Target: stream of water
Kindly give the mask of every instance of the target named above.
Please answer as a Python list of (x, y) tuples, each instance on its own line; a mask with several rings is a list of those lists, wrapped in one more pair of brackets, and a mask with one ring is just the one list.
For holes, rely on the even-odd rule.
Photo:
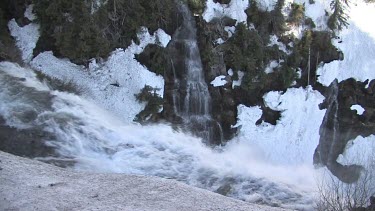
[[(211, 117), (211, 99), (205, 79), (199, 50), (197, 43), (197, 39), (195, 21), (186, 4), (178, 3), (180, 14), (181, 12), (183, 21), (180, 27), (175, 34), (171, 45), (175, 48), (180, 48), (183, 52), (183, 64), (177, 70), (174, 66), (173, 58), (172, 63), (174, 74), (175, 91), (173, 94), (174, 111), (183, 119), (188, 131), (192, 131), (193, 134), (196, 135), (209, 143), (219, 144), (223, 142), (223, 136), (220, 124)], [(177, 78), (176, 70), (177, 71), (183, 72), (185, 76), (182, 80)]]
[[(117, 119), (114, 115), (98, 107), (95, 103), (73, 94), (53, 90), (38, 80), (32, 70), (22, 68), (12, 63), (2, 62), (0, 66), (0, 115), (4, 117), (7, 124), (19, 129), (26, 128), (30, 130), (43, 130), (53, 134), (53, 138), (49, 137), (46, 143), (54, 148), (57, 154), (55, 159), (59, 159), (75, 163), (73, 168), (80, 171), (101, 172), (111, 172), (157, 176), (177, 180), (198, 187), (221, 193), (228, 196), (251, 202), (304, 210), (311, 210), (314, 205), (314, 170), (308, 167), (284, 166), (275, 166), (257, 156), (257, 150), (248, 143), (240, 140), (234, 140), (225, 146), (214, 149), (206, 146), (200, 139), (175, 131), (169, 125), (161, 125), (143, 126), (136, 124), (126, 124)], [(30, 137), (37, 141), (48, 137)], [(41, 158), (47, 160), (50, 158)]]

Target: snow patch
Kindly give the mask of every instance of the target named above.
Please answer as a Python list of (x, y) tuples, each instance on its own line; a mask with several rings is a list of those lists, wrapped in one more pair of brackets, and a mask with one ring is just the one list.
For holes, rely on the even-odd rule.
[(34, 5), (32, 4), (28, 6), (25, 11), (24, 16), (30, 20), (30, 21), (34, 21), (36, 18), (35, 14), (33, 12), (33, 7)]
[(226, 4), (214, 3), (213, 0), (207, 0), (206, 4), (206, 8), (203, 14), (203, 17), (206, 22), (209, 22), (215, 18), (218, 18), (229, 17), (233, 19), (237, 20), (237, 23), (244, 22), (245, 24), (247, 20), (247, 16), (245, 12), (249, 5), (249, 1), (247, 0), (233, 0), (228, 4)]
[(224, 29), (228, 34), (228, 38), (232, 37), (235, 32), (235, 26), (225, 26)]
[(16, 42), (16, 46), (20, 49), (22, 53), (22, 57), (23, 61), (27, 62), (31, 61), (33, 54), (33, 50), (36, 46), (36, 44), (40, 36), (39, 29), (40, 28), (39, 24), (33, 23), (31, 23), (23, 27), (20, 27), (15, 20), (16, 19), (13, 19), (9, 21), (8, 25), (11, 35), (15, 38)]
[(258, 5), (257, 5), (260, 10), (263, 11), (270, 11), (274, 10), (274, 8), (277, 2), (277, 0), (258, 0), (256, 1)]
[(217, 38), (219, 39), (215, 40), (215, 43), (219, 45), (220, 45), (226, 42), (221, 38)]
[(244, 72), (240, 71), (237, 72), (238, 76), (238, 80), (233, 80), (232, 86), (233, 90), (236, 86), (241, 86), (243, 76), (245, 75)]
[(224, 79), (227, 77), (223, 75), (219, 75), (221, 76), (218, 76), (212, 81), (209, 83), (215, 87), (218, 87), (223, 86), (228, 82)]
[(350, 108), (351, 110), (355, 110), (356, 111), (358, 115), (362, 115), (363, 114), (365, 110), (362, 106), (358, 105), (352, 105)]
[(230, 69), (227, 71), (229, 76), (233, 76), (233, 74), (234, 74), (232, 69)]
[[(97, 102), (106, 109), (112, 112), (126, 122), (132, 122), (135, 116), (143, 109), (145, 105), (136, 101), (134, 94), (139, 93), (142, 88), (146, 85), (161, 89), (157, 93), (163, 97), (164, 82), (163, 77), (157, 75), (149, 71), (134, 58), (134, 54), (140, 54), (146, 46), (151, 43), (157, 43), (158, 39), (160, 46), (166, 46), (171, 37), (163, 31), (159, 29), (152, 37), (144, 27), (138, 36), (141, 44), (137, 45), (133, 42), (126, 50), (118, 49), (113, 52), (106, 62), (98, 64), (96, 60), (91, 61), (88, 68), (71, 63), (69, 60), (56, 58), (52, 52), (45, 52), (40, 54), (32, 60), (31, 65), (34, 68), (51, 77), (56, 78), (62, 81), (67, 81), (72, 82), (78, 86), (84, 96)], [(119, 86), (114, 86), (110, 84), (116, 84)]]
[(285, 44), (281, 42), (278, 41), (278, 37), (276, 35), (272, 35), (271, 37), (270, 35), (270, 42), (267, 46), (271, 47), (275, 45), (277, 45), (279, 50), (283, 51), (284, 52), (289, 55), (290, 53), (291, 55), (291, 51), (287, 50), (287, 48)]
[(337, 159), (338, 162), (344, 165), (350, 165), (354, 164), (361, 165), (365, 167), (369, 166), (370, 162), (375, 162), (375, 136), (373, 135), (369, 135), (371, 136), (365, 137), (359, 136), (353, 140), (348, 142), (345, 149), (343, 154), (340, 155)]
[(302, 88), (290, 88), (283, 95), (279, 92), (270, 92), (264, 96), (265, 104), (270, 108), (281, 112), (281, 117), (275, 126), (264, 122), (257, 126), (256, 121), (262, 116), (262, 110), (258, 107), (247, 107), (243, 105), (238, 105), (238, 122), (236, 126), (241, 126), (238, 138), (243, 141), (251, 143), (252, 146), (259, 150), (260, 154), (264, 155), (265, 159), (277, 164), (299, 165), (304, 164), (312, 164), (314, 152), (319, 142), (319, 129), (326, 110), (320, 110), (318, 105), (323, 102), (324, 98), (318, 91), (311, 90), (311, 88), (304, 89)]
[(270, 73), (274, 72), (274, 68), (279, 67), (281, 62), (285, 61), (284, 60), (276, 61), (277, 60), (274, 60), (270, 61), (270, 62), (265, 69), (265, 73), (269, 74)]
[(349, 78), (353, 78), (362, 82), (368, 79), (375, 79), (375, 71), (373, 71), (375, 64), (375, 31), (374, 27), (369, 27), (368, 20), (372, 20), (375, 19), (375, 5), (371, 4), (367, 4), (361, 1), (356, 1), (351, 4), (350, 15), (351, 19), (349, 22), (350, 26), (346, 29), (343, 29), (339, 35), (341, 39), (334, 39), (332, 43), (344, 53), (344, 61), (334, 61), (321, 67), (316, 71), (319, 76), (318, 81), (324, 85), (329, 86), (333, 80), (337, 79), (340, 82)]
[(280, 105), (281, 105), (281, 101), (280, 97), (282, 96), (282, 92), (274, 91), (270, 92), (269, 92), (264, 95), (263, 98), (265, 105), (269, 108), (276, 111), (280, 111), (281, 110), (277, 107)]

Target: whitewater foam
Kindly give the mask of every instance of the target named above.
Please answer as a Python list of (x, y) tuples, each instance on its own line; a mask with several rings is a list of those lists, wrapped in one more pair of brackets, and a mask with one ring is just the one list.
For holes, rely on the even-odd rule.
[[(234, 140), (226, 146), (213, 149), (204, 145), (201, 140), (192, 136), (175, 131), (169, 125), (157, 125), (143, 126), (136, 124), (126, 124), (92, 102), (73, 94), (50, 90), (37, 80), (31, 70), (24, 69), (10, 63), (0, 63), (0, 76), (2, 90), (13, 85), (19, 87), (20, 94), (26, 96), (18, 101), (12, 101), (11, 93), (3, 92), (1, 108), (17, 104), (29, 104), (29, 100), (22, 99), (34, 99), (34, 108), (44, 103), (32, 95), (28, 97), (27, 93), (31, 91), (48, 95), (52, 105), (35, 110), (36, 115), (33, 121), (22, 123), (32, 128), (45, 130), (54, 134), (55, 138), (47, 141), (49, 145), (54, 147), (60, 156), (65, 159), (73, 159), (76, 163), (74, 167), (77, 171), (111, 172), (159, 176), (178, 180), (194, 186), (203, 188), (213, 191), (218, 191), (224, 187), (229, 187), (225, 194), (242, 200), (289, 208), (309, 210), (313, 208), (314, 202), (314, 171), (310, 165), (291, 166), (270, 164), (250, 142), (242, 140)], [(9, 110), (0, 109), (1, 115), (8, 119), (19, 117), (8, 115)], [(18, 128), (17, 122), (12, 125)], [(41, 91), (38, 86), (43, 87)]]

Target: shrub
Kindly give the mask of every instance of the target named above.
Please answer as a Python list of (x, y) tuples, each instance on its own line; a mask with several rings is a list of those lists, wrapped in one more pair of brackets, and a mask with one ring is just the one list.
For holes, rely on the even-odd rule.
[(155, 92), (159, 90), (160, 89), (154, 88), (150, 87), (152, 86), (145, 85), (142, 89), (140, 93), (136, 94), (135, 95), (136, 98), (138, 102), (146, 102), (146, 105), (144, 109), (138, 114), (136, 116), (134, 120), (141, 123), (146, 122), (149, 118), (158, 113), (162, 107), (163, 101), (163, 99)]
[(167, 56), (168, 54), (166, 49), (157, 45), (153, 44), (149, 44), (140, 55), (135, 55), (135, 57), (139, 62), (147, 67), (147, 69), (157, 74), (158, 75), (164, 75), (164, 70), (165, 72), (166, 65), (169, 61), (167, 60)]
[(295, 25), (300, 25), (304, 19), (305, 15), (305, 6), (300, 4), (294, 3), (292, 3), (291, 6), (291, 11), (288, 18), (288, 22), (289, 22)]
[(248, 17), (247, 22), (250, 23), (248, 24), (253, 23), (256, 29), (264, 40), (267, 43), (269, 34), (273, 34), (280, 35), (284, 32), (286, 28), (285, 25), (285, 19), (281, 11), (285, 2), (285, 0), (278, 0), (273, 11), (261, 11), (258, 7), (257, 3), (258, 4), (256, 0), (250, 0), (250, 7), (245, 11)]
[(316, 26), (314, 22), (311, 18), (306, 18), (304, 24), (312, 29), (315, 28), (316, 28)]
[(206, 1), (204, 0), (186, 0), (188, 1), (188, 5), (190, 9), (193, 13), (200, 14), (202, 14), (205, 8), (205, 5)]
[[(367, 209), (364, 208), (370, 205), (370, 201), (375, 195), (375, 154), (369, 157), (363, 159), (367, 159), (366, 165), (365, 165), (360, 177), (356, 182), (348, 184), (343, 182), (339, 180), (334, 176), (328, 172), (324, 175), (323, 179), (318, 181), (318, 197), (317, 210), (322, 211), (328, 210), (337, 211), (373, 210), (375, 208), (375, 204), (373, 204)], [(364, 156), (359, 154), (358, 158), (362, 158)]]

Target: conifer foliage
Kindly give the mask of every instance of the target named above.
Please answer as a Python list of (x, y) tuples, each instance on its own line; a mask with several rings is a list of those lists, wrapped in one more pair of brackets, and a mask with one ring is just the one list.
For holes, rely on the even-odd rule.
[[(177, 11), (173, 0), (156, 0), (152, 1), (146, 0), (81, 0), (77, 1), (65, 0), (33, 0), (34, 8), (41, 26), (41, 37), (40, 41), (37, 45), (37, 51), (53, 50), (56, 55), (69, 58), (75, 63), (84, 64), (90, 59), (100, 57), (105, 58), (110, 52), (116, 48), (126, 48), (132, 41), (137, 41), (137, 32), (143, 26), (147, 27), (151, 33), (159, 28), (164, 29), (167, 33), (172, 34), (177, 27), (175, 23), (177, 22)], [(93, 6), (99, 3), (99, 6)]]
[(347, 0), (333, 0), (330, 5), (333, 12), (331, 16), (329, 17), (328, 21), (328, 25), (330, 29), (335, 30), (341, 31), (344, 27), (347, 28), (349, 24), (348, 21), (349, 16), (347, 15), (345, 10), (349, 7), (349, 1)]

